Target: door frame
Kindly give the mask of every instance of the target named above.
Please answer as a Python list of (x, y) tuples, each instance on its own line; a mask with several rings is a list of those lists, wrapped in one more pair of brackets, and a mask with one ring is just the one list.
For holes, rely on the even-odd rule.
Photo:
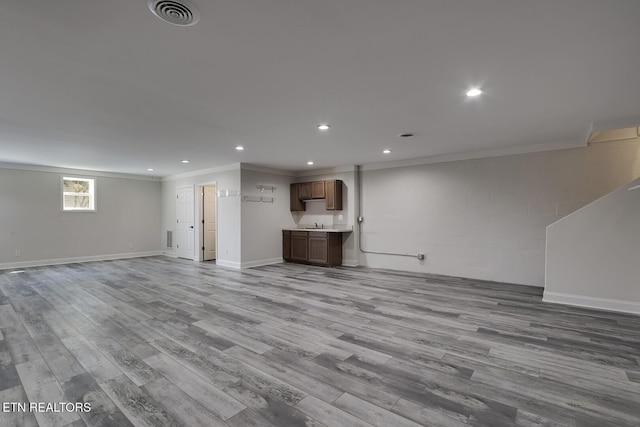
[(218, 253), (219, 245), (219, 235), (218, 231), (219, 227), (218, 220), (218, 203), (217, 192), (218, 190), (217, 181), (210, 182), (198, 183), (195, 186), (197, 197), (194, 198), (195, 206), (194, 213), (196, 218), (195, 221), (195, 232), (199, 236), (194, 241), (195, 246), (194, 250), (197, 255), (194, 258), (195, 261), (204, 262), (204, 255), (202, 249), (203, 241), (202, 212), (203, 214), (202, 192), (204, 187), (209, 186), (215, 186), (216, 192), (215, 217), (216, 217), (215, 226), (216, 254)]

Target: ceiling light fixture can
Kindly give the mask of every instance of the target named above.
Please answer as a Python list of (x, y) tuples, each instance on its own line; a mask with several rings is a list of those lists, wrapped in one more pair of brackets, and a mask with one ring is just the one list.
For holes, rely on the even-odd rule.
[(309, 161), (308, 160), (307, 165), (311, 166), (314, 165), (314, 162), (312, 161)]
[(240, 146), (236, 146), (235, 149), (238, 151), (243, 151), (244, 149), (244, 147), (239, 145)]
[(388, 149), (384, 149), (383, 152), (383, 154), (389, 154), (393, 151), (389, 149)]
[(318, 129), (322, 131), (325, 131), (330, 129), (330, 126), (327, 124), (321, 124), (317, 126)]
[(181, 160), (181, 162), (186, 164), (189, 163), (190, 163), (190, 161), (185, 159), (186, 160)]
[(482, 94), (483, 94), (483, 90), (479, 88), (471, 88), (466, 92), (466, 96), (469, 97), (476, 97)]

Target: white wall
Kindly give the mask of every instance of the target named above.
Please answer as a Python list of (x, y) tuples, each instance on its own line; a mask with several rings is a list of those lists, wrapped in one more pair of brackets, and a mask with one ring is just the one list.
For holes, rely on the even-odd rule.
[(309, 172), (295, 178), (294, 182), (304, 182), (324, 180), (338, 179), (343, 181), (343, 210), (339, 211), (327, 211), (323, 202), (310, 202), (306, 203), (306, 211), (292, 213), (293, 217), (296, 224), (302, 226), (314, 225), (314, 223), (323, 224), (326, 226), (345, 226), (354, 228), (354, 232), (343, 234), (343, 265), (350, 266), (357, 266), (359, 263), (359, 258), (357, 246), (357, 236), (354, 224), (356, 223), (356, 201), (357, 193), (355, 187), (355, 168), (351, 167), (349, 170), (341, 169), (330, 170), (319, 173)]
[[(242, 196), (266, 196), (275, 198), (273, 203), (262, 203), (247, 201), (243, 201), (241, 206), (242, 218), (242, 268), (282, 262), (282, 228), (296, 226), (290, 208), (290, 187), (291, 177), (283, 173), (268, 172), (252, 170), (250, 166), (243, 165), (241, 180)], [(262, 193), (256, 187), (260, 184), (276, 186), (274, 193), (268, 190)]]
[(362, 176), (363, 249), (374, 251), (425, 254), (427, 259), (421, 262), (414, 258), (367, 254), (360, 254), (360, 264), (372, 267), (434, 273), (539, 286), (544, 286), (545, 246), (545, 227), (640, 175), (640, 139), (626, 141), (597, 144), (582, 148), (388, 169), (364, 170)]
[[(196, 195), (198, 185), (215, 183), (217, 190), (240, 190), (240, 165), (236, 164), (228, 167), (219, 168), (197, 174), (186, 174), (182, 176), (167, 177), (162, 183), (162, 211), (161, 230), (162, 248), (165, 254), (175, 256), (175, 248), (166, 248), (166, 231), (170, 230), (175, 232), (176, 218), (176, 189), (180, 187), (192, 186)], [(218, 231), (217, 264), (236, 268), (240, 268), (241, 262), (241, 224), (240, 195), (231, 197), (221, 197), (217, 199), (217, 225)], [(196, 208), (194, 210), (194, 221), (197, 216)]]
[[(146, 179), (84, 171), (41, 168), (28, 170), (0, 168), (0, 268), (4, 268), (98, 259), (104, 259), (160, 253), (161, 245), (158, 233), (160, 225), (160, 182)], [(61, 175), (69, 175), (92, 176), (97, 177), (97, 212), (61, 212)], [(21, 253), (20, 257), (14, 256), (18, 249)]]
[(635, 313), (640, 315), (640, 190), (630, 191), (626, 189), (640, 185), (640, 179), (605, 196), (547, 227), (546, 280), (544, 295), (544, 301)]

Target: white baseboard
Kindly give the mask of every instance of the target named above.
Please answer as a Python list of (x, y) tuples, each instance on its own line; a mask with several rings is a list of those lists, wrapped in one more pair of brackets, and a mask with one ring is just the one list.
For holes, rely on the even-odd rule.
[(226, 267), (236, 269), (241, 269), (241, 263), (238, 262), (216, 259), (215, 263), (218, 266)]
[(351, 267), (357, 267), (361, 264), (359, 264), (359, 260), (348, 260), (344, 259), (342, 263), (342, 266)]
[(102, 255), (78, 257), (41, 260), (37, 260), (6, 263), (0, 263), (0, 270), (34, 267), (67, 264), (112, 260), (135, 258), (164, 255), (162, 251), (150, 251), (148, 252), (139, 252), (115, 254)]
[(544, 291), (542, 301), (545, 302), (569, 305), (586, 308), (627, 313), (636, 314), (640, 314), (640, 302), (633, 302), (593, 297), (559, 293)]
[(249, 268), (267, 265), (271, 265), (276, 264), (283, 263), (284, 261), (282, 257), (277, 257), (279, 258), (276, 258), (260, 260), (245, 262), (241, 264), (241, 268)]

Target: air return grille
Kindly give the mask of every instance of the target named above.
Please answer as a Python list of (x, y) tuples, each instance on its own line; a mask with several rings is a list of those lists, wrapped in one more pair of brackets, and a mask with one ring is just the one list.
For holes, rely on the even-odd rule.
[(196, 8), (189, 2), (185, 0), (148, 0), (148, 8), (159, 18), (174, 25), (185, 26), (194, 25), (199, 19), (199, 14)]
[(167, 248), (172, 248), (172, 231), (167, 231), (166, 242), (167, 240)]

